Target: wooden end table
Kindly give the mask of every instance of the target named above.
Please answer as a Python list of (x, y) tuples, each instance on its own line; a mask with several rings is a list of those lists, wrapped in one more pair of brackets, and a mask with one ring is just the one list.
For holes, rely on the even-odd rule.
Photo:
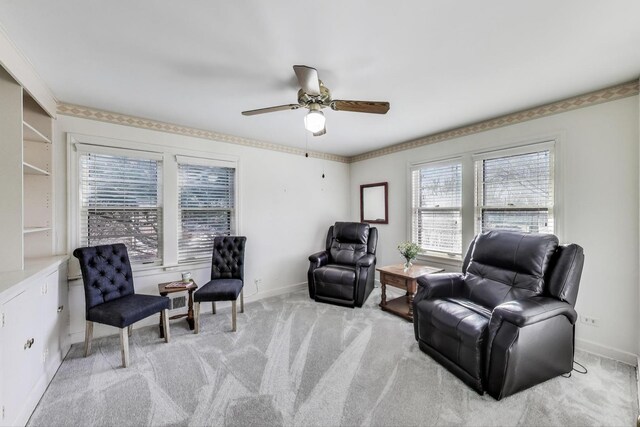
[[(413, 265), (409, 270), (405, 271), (403, 263), (377, 268), (380, 273), (381, 291), (381, 302), (379, 305), (382, 310), (395, 314), (409, 321), (413, 322), (413, 301), (417, 288), (417, 278), (425, 275), (444, 271), (445, 269), (421, 265)], [(386, 286), (390, 286), (402, 289), (406, 291), (406, 295), (387, 301), (386, 294)]]
[[(182, 287), (171, 287), (167, 288), (167, 285), (175, 282), (158, 283), (158, 288), (160, 296), (166, 296), (169, 294), (179, 292), (188, 292), (188, 312), (174, 315), (169, 318), (171, 320), (186, 317), (190, 330), (194, 330), (195, 327), (193, 305), (193, 293), (199, 286), (191, 279), (189, 285)], [(159, 326), (160, 338), (164, 338), (164, 329), (161, 317)]]

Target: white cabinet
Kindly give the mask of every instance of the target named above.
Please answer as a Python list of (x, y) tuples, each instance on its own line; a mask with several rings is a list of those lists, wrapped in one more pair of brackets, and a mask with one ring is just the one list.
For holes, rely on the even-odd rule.
[(4, 420), (16, 420), (24, 410), (24, 405), (28, 400), (29, 395), (44, 372), (44, 365), (42, 361), (44, 347), (38, 329), (40, 321), (38, 313), (42, 304), (42, 296), (39, 288), (34, 286), (26, 290), (17, 296), (3, 304), (2, 309), (4, 317), (4, 321), (2, 345), (4, 373), (2, 382), (3, 398)]
[(1, 406), (0, 425), (21, 425), (25, 424), (69, 348), (67, 328), (68, 322), (67, 310), (64, 306), (66, 299), (66, 257), (63, 262), (56, 262), (23, 281), (0, 295), (0, 308), (2, 319), (0, 331), (0, 402)]
[(58, 271), (47, 276), (45, 283), (44, 295), (42, 313), (49, 321), (43, 322), (45, 342), (44, 353), (44, 363), (45, 373), (52, 378), (64, 357), (67, 350), (69, 317), (67, 304), (68, 294), (67, 271), (65, 262)]

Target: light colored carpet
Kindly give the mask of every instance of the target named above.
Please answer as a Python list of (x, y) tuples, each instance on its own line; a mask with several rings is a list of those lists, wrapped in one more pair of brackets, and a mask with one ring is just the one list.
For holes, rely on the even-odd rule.
[(600, 425), (634, 425), (638, 413), (634, 367), (579, 351), (575, 357), (589, 369), (588, 375), (574, 375), (570, 378), (557, 378), (498, 402), (487, 395), (481, 397), (417, 348), (411, 324), (378, 308), (379, 292), (376, 288), (363, 309), (351, 309), (312, 302), (304, 291), (247, 304), (245, 314), (238, 314), (238, 332), (230, 333), (230, 308), (224, 304), (213, 317), (209, 304), (203, 305), (200, 336), (192, 335), (183, 319), (171, 322), (172, 340), (168, 345), (158, 339), (157, 328), (148, 327), (135, 330), (131, 341), (131, 367), (120, 369), (119, 337), (115, 336), (94, 340), (92, 356), (82, 358), (82, 345), (74, 345), (29, 421), (32, 426), (213, 425), (263, 426), (360, 425), (406, 426), (415, 425), (547, 425), (577, 426)]

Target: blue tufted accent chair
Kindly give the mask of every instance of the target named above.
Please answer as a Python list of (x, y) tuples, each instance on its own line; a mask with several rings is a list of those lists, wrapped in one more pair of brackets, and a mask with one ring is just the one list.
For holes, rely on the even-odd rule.
[(114, 244), (92, 247), (78, 248), (72, 253), (79, 260), (84, 284), (86, 308), (85, 357), (90, 353), (94, 322), (108, 325), (120, 328), (123, 367), (127, 367), (129, 363), (129, 352), (128, 339), (132, 331), (131, 325), (136, 322), (154, 314), (160, 312), (164, 327), (165, 335), (165, 341), (169, 343), (168, 311), (170, 304), (169, 297), (135, 294), (134, 290), (133, 277), (127, 250), (125, 244)]
[(195, 334), (199, 333), (200, 302), (212, 302), (212, 314), (216, 313), (215, 302), (220, 301), (232, 301), (232, 331), (236, 332), (236, 301), (240, 296), (240, 313), (244, 312), (243, 282), (244, 272), (244, 254), (246, 242), (246, 236), (216, 236), (214, 240), (212, 261), (211, 280), (194, 293), (195, 309)]

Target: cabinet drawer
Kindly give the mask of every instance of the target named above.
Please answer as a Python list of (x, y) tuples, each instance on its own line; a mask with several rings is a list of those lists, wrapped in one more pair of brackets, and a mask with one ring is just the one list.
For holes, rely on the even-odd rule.
[(386, 285), (388, 285), (401, 288), (406, 289), (407, 284), (406, 283), (406, 279), (386, 273), (382, 273), (381, 278), (381, 282), (385, 284)]

